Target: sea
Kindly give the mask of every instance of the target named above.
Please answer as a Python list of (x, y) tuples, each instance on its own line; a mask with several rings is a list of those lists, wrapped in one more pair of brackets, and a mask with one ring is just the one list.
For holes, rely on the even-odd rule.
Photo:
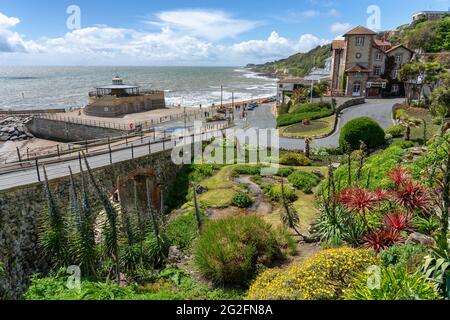
[(236, 101), (240, 101), (272, 96), (276, 94), (276, 79), (259, 75), (244, 68), (234, 67), (54, 67), (32, 66), (0, 66), (0, 109), (15, 110), (68, 108), (76, 108), (85, 106), (88, 102), (88, 93), (98, 86), (110, 85), (114, 76), (120, 76), (125, 84), (138, 85), (144, 89), (161, 90), (165, 91), (167, 106), (175, 106), (196, 107), (220, 103), (221, 99), (221, 87), (223, 87), (223, 101), (231, 101), (233, 92)]

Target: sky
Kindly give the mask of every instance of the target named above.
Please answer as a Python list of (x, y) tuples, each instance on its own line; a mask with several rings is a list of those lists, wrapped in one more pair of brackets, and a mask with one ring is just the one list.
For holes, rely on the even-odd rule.
[(285, 0), (281, 1), (267, 0), (126, 0), (69, 0), (0, 0), (0, 65), (127, 65), (164, 66), (242, 66), (248, 63), (262, 63), (287, 57), (298, 52), (306, 52), (316, 47), (330, 42), (355, 26), (362, 25), (382, 30), (388, 30), (409, 22), (413, 13), (422, 10), (449, 10), (450, 0)]

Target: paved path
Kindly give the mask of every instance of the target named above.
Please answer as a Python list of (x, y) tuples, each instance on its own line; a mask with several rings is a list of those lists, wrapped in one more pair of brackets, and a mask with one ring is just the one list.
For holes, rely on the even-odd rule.
[[(394, 99), (388, 100), (369, 100), (365, 104), (352, 107), (343, 111), (340, 117), (338, 128), (334, 134), (326, 138), (320, 139), (316, 139), (312, 144), (313, 147), (336, 147), (340, 144), (338, 143), (340, 132), (344, 125), (349, 121), (355, 118), (366, 116), (371, 118), (378, 122), (384, 130), (393, 125), (392, 116), (392, 108), (395, 103), (401, 102), (404, 100)], [(248, 126), (261, 129), (266, 128), (276, 128), (276, 120), (271, 111), (271, 105), (262, 105), (262, 106), (249, 113), (247, 123), (240, 119), (235, 122), (239, 127), (244, 127)], [(300, 150), (304, 148), (304, 141), (300, 139), (280, 138), (280, 147), (284, 149), (294, 150)]]

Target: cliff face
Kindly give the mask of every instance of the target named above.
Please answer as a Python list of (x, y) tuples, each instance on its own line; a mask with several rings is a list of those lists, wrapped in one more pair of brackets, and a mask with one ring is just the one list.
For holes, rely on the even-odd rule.
[(326, 45), (324, 46), (320, 46), (306, 53), (299, 53), (291, 56), (285, 59), (258, 65), (252, 64), (247, 65), (248, 68), (256, 72), (267, 74), (278, 75), (305, 76), (311, 71), (313, 67), (325, 67), (325, 60), (331, 56), (331, 45)]

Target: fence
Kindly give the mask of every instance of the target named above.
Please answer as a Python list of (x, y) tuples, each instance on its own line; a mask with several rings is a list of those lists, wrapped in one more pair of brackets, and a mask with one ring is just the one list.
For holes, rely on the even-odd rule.
[[(26, 168), (30, 162), (41, 161), (48, 159), (49, 162), (66, 160), (79, 152), (84, 152), (90, 156), (92, 154), (101, 154), (106, 152), (110, 153), (119, 150), (123, 148), (127, 148), (131, 145), (139, 145), (151, 143), (157, 143), (166, 142), (172, 139), (173, 132), (169, 130), (144, 130), (139, 132), (127, 133), (123, 135), (109, 138), (83, 141), (67, 145), (56, 144), (45, 149), (32, 150), (28, 148), (25, 152), (16, 149), (17, 155), (12, 161), (4, 163), (0, 168), (0, 172), (8, 172), (19, 166), (19, 170), (24, 163)], [(201, 135), (205, 133), (227, 129), (230, 125), (227, 123), (222, 123), (218, 124), (212, 124), (206, 125), (201, 128), (187, 128), (183, 130), (185, 135)], [(11, 157), (9, 152), (8, 156)]]

